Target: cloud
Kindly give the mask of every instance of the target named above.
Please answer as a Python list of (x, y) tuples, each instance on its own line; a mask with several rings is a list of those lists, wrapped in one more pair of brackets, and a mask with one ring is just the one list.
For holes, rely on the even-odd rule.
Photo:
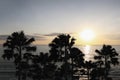
[(45, 36), (56, 36), (61, 34), (63, 33), (52, 33), (48, 34), (43, 35)]
[(39, 36), (33, 35), (34, 36), (30, 35), (32, 36), (29, 35), (29, 37), (34, 37), (36, 41), (37, 40), (41, 40), (39, 41), (46, 40), (47, 38), (43, 36)]
[(73, 34), (71, 33), (49, 33), (51, 34), (46, 34), (43, 36), (57, 36), (61, 34)]
[(8, 36), (9, 35), (0, 35), (0, 40), (6, 40)]
[[(36, 39), (34, 40), (46, 40), (46, 37), (42, 36), (32, 35), (26, 35), (28, 39), (29, 38), (33, 38), (32, 37)], [(6, 40), (9, 35), (0, 35), (0, 40)]]
[[(53, 37), (57, 36), (61, 34), (75, 34), (73, 33), (56, 33), (44, 34), (40, 34), (36, 33), (31, 35), (26, 35), (28, 39), (29, 38), (33, 38), (31, 37), (35, 38), (36, 41), (40, 40), (38, 41), (43, 41), (48, 40), (48, 37)], [(0, 35), (0, 40), (6, 40), (9, 35)]]

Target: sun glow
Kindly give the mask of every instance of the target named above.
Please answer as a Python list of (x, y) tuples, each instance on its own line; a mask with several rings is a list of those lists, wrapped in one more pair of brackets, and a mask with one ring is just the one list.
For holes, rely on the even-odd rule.
[(80, 38), (85, 41), (88, 42), (94, 39), (95, 35), (93, 31), (88, 29), (85, 30), (80, 33)]

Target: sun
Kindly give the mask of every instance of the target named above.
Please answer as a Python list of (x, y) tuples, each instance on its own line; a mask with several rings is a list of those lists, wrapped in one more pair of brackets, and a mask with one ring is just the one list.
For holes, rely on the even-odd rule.
[(80, 33), (80, 38), (83, 40), (88, 42), (94, 39), (95, 35), (93, 31), (89, 29), (87, 29), (83, 31)]

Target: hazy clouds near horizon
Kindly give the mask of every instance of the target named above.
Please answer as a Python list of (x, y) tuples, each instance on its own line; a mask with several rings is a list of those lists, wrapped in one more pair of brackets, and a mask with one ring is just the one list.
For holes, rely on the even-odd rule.
[(120, 32), (120, 14), (120, 0), (0, 0), (0, 35), (6, 35), (10, 34), (15, 31), (19, 31), (24, 30), (25, 32), (26, 33), (30, 35), (33, 34), (42, 34), (61, 33), (78, 33), (82, 31), (83, 29), (88, 28), (93, 29), (94, 32), (99, 35), (103, 35), (107, 37), (111, 39), (120, 40), (119, 36)]

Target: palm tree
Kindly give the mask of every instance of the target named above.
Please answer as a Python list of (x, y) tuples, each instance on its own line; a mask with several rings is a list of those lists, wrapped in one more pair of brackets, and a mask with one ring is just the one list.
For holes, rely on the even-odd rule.
[(115, 49), (114, 47), (113, 49), (111, 45), (103, 45), (102, 49), (101, 50), (97, 50), (94, 52), (98, 53), (97, 57), (96, 55), (95, 58), (97, 61), (98, 62), (99, 62), (98, 66), (99, 64), (99, 68), (104, 68), (104, 71), (105, 75), (104, 76), (105, 80), (107, 80), (107, 78), (109, 73), (110, 67), (111, 69), (111, 64), (116, 65), (118, 65), (119, 64), (117, 56), (118, 56), (118, 54)]
[[(75, 72), (77, 72), (79, 71), (77, 69), (82, 67), (84, 64), (84, 57), (83, 59), (84, 55), (82, 52), (82, 50), (81, 52), (78, 48), (74, 47), (70, 49), (70, 55), (72, 68), (72, 80), (74, 80), (73, 77)], [(77, 70), (77, 71), (76, 71), (76, 70)]]
[(34, 80), (47, 80), (45, 79), (53, 80), (55, 78), (54, 74), (55, 76), (56, 69), (56, 65), (50, 61), (52, 60), (49, 59), (49, 57), (48, 53), (39, 52), (41, 53), (38, 55), (33, 55), (31, 61), (32, 59), (32, 62), (30, 66), (31, 66), (29, 72), (29, 77), (33, 79)]
[[(70, 38), (72, 37), (68, 34), (63, 34), (59, 35), (54, 39), (53, 40), (49, 45), (51, 49), (50, 48), (50, 52), (51, 56), (50, 54), (51, 60), (53, 59), (53, 61), (60, 62), (64, 62), (65, 67), (67, 70), (67, 65), (70, 53), (70, 49), (71, 49), (75, 42), (74, 43), (75, 39), (74, 38)], [(64, 72), (64, 73), (66, 77), (65, 76), (65, 80), (67, 80), (67, 71)]]
[(55, 61), (56, 59), (54, 59), (56, 57), (57, 59), (58, 60), (60, 61), (63, 60), (65, 61), (68, 56), (67, 54), (70, 54), (66, 52), (69, 52), (66, 50), (68, 50), (73, 46), (75, 42), (74, 43), (75, 39), (74, 38), (70, 38), (72, 37), (68, 34), (69, 35), (65, 34), (60, 34), (62, 35), (59, 35), (54, 39), (53, 40), (49, 45), (49, 46), (51, 49), (50, 48), (51, 57), (53, 57), (54, 55), (54, 58), (53, 58)]
[(35, 39), (33, 38), (27, 38), (24, 33), (23, 31), (19, 32), (14, 32), (9, 36), (8, 37), (6, 41), (3, 45), (4, 49), (4, 54), (1, 56), (5, 59), (9, 59), (7, 60), (14, 59), (14, 62), (16, 66), (16, 68), (18, 71), (17, 72), (18, 76), (18, 80), (21, 80), (22, 78), (23, 67), (22, 67), (24, 62), (27, 62), (28, 64), (28, 61), (31, 55), (32, 55), (31, 51), (36, 51), (36, 47), (31, 45), (34, 40), (35, 42)]
[[(65, 74), (64, 76), (65, 80), (68, 80), (68, 77), (66, 77), (70, 74), (72, 74), (71, 79), (73, 79), (73, 64), (77, 63), (76, 64), (76, 65), (81, 63), (83, 60), (83, 55), (81, 51), (77, 48), (73, 47), (74, 43), (75, 43), (75, 39), (74, 38), (70, 38), (72, 37), (68, 34), (61, 34), (59, 35), (54, 39), (53, 40), (49, 45), (51, 49), (50, 50), (50, 59), (54, 62), (63, 62), (63, 65), (61, 67), (61, 71), (62, 69), (64, 74)], [(70, 63), (70, 61), (71, 59), (72, 60), (71, 62), (73, 63)], [(71, 66), (72, 68), (69, 67)], [(69, 69), (71, 70), (68, 70)]]
[(40, 60), (40, 56), (38, 55), (33, 55), (31, 61), (32, 59), (32, 64), (31, 62), (30, 68), (28, 73), (28, 77), (32, 78), (34, 80), (41, 80), (42, 76), (42, 69), (40, 65), (39, 64)]
[(91, 71), (92, 73), (93, 67), (94, 69), (96, 65), (95, 64), (95, 63), (90, 60), (91, 61), (85, 61), (84, 66), (84, 67), (87, 71), (87, 74), (88, 80), (92, 79), (90, 77)]

